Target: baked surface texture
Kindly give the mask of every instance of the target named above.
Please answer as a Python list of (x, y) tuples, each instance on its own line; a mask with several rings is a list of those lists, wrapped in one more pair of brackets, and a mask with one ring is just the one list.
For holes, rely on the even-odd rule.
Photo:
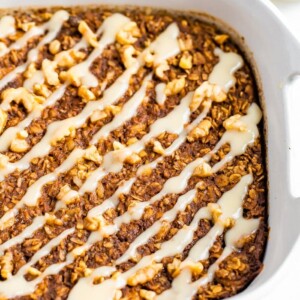
[(75, 7), (12, 11), (3, 13), (0, 22), (0, 154), (0, 299), (7, 299), (167, 299), (222, 299), (236, 294), (245, 289), (262, 269), (262, 262), (268, 235), (266, 175), (262, 118), (256, 85), (250, 66), (234, 42), (216, 27), (199, 20), (196, 15), (174, 14), (160, 10), (98, 7)]

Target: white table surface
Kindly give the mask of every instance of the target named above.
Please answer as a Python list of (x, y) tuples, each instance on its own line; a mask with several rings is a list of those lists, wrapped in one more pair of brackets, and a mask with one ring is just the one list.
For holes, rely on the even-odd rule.
[[(300, 251), (300, 240), (299, 240), (292, 254), (289, 258), (285, 266), (281, 271), (282, 277), (280, 284), (273, 287), (272, 293), (262, 300), (300, 300), (300, 261), (299, 257)], [(300, 1), (286, 1), (274, 0), (274, 2), (283, 14), (290, 29), (299, 40), (300, 42)], [(300, 58), (300, 52), (299, 54), (299, 60)], [(299, 176), (297, 180), (300, 180)]]

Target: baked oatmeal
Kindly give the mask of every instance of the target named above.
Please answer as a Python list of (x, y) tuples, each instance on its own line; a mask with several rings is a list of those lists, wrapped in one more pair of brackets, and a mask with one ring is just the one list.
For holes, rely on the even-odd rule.
[(199, 20), (198, 16), (135, 8), (78, 7), (9, 11), (3, 11), (0, 21), (0, 86), (1, 92), (0, 115), (0, 256), (0, 299), (147, 299), (221, 299), (234, 295), (246, 288), (262, 269), (262, 261), (268, 233), (266, 175), (264, 160), (262, 113), (259, 107), (258, 94), (252, 72), (242, 53), (229, 36), (216, 27)]

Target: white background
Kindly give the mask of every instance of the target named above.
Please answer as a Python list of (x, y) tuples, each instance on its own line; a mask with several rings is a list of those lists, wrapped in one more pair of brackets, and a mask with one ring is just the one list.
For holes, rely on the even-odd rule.
[[(263, 299), (254, 299), (257, 300), (300, 300), (300, 240), (299, 240), (294, 250), (292, 255), (288, 259), (287, 263), (281, 271), (282, 275), (281, 279), (278, 285), (274, 286), (271, 294)], [(286, 1), (274, 0), (274, 2), (283, 14), (286, 20), (287, 25), (289, 26), (291, 30), (300, 42), (300, 1)], [(300, 179), (299, 176), (297, 176), (298, 183)], [(299, 61), (300, 59), (300, 52), (299, 54)], [(300, 155), (299, 151), (297, 155)], [(298, 127), (300, 125), (298, 122)]]

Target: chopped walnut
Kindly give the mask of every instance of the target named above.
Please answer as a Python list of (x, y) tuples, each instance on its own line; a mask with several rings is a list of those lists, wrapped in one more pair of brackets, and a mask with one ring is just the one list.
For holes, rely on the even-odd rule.
[(190, 261), (186, 263), (185, 266), (189, 268), (193, 275), (197, 276), (201, 274), (202, 273), (204, 268), (202, 263), (200, 262), (192, 262)]
[(210, 288), (213, 294), (217, 294), (221, 292), (222, 292), (223, 288), (222, 285), (218, 284), (219, 285), (212, 285)]
[(3, 154), (0, 154), (0, 169), (5, 169), (9, 161), (9, 157)]
[(94, 32), (93, 32), (85, 21), (80, 21), (78, 29), (79, 31), (83, 36), (88, 43), (93, 47), (98, 47), (97, 37)]
[(164, 80), (166, 76), (165, 76), (164, 72), (170, 69), (169, 65), (165, 62), (160, 64), (155, 68), (155, 74), (159, 79)]
[(186, 82), (184, 77), (180, 77), (182, 78), (172, 80), (172, 81), (167, 83), (165, 91), (166, 96), (175, 95), (181, 92), (185, 86), (185, 84)]
[(117, 141), (114, 141), (113, 144), (113, 148), (115, 151), (124, 149), (125, 147), (126, 146), (121, 143)]
[(180, 272), (180, 268), (181, 262), (179, 259), (175, 258), (174, 258), (172, 262), (167, 265), (167, 269), (170, 274), (173, 278), (177, 276)]
[(51, 92), (45, 84), (39, 84), (35, 83), (33, 87), (34, 93), (40, 96), (42, 96), (46, 98), (50, 96), (51, 94)]
[(131, 286), (135, 286), (139, 284), (143, 284), (151, 280), (162, 270), (163, 266), (163, 264), (159, 263), (155, 263), (153, 264), (148, 266), (144, 268), (139, 270), (132, 276), (128, 278), (127, 283), (127, 284)]
[(134, 57), (137, 53), (136, 49), (131, 45), (126, 45), (122, 47), (120, 52), (121, 54), (121, 58), (124, 65), (127, 69), (134, 65), (137, 59)]
[(143, 53), (143, 58), (144, 62), (147, 67), (152, 67), (154, 62), (154, 53), (150, 50), (145, 50)]
[(230, 117), (223, 122), (223, 125), (226, 130), (230, 130), (245, 131), (247, 130), (247, 126), (240, 120), (242, 116), (238, 114)]
[(59, 219), (53, 214), (46, 213), (45, 215), (46, 219), (46, 223), (49, 225), (56, 225), (61, 226), (63, 225), (63, 221), (60, 219)]
[(215, 223), (220, 219), (218, 218), (222, 215), (222, 211), (220, 205), (216, 203), (209, 203), (208, 206), (207, 206), (210, 211), (210, 212), (212, 216), (213, 222)]
[(25, 23), (20, 23), (18, 24), (18, 28), (19, 28), (25, 32), (29, 31), (29, 30), (35, 26), (35, 22), (29, 22)]
[(192, 68), (192, 57), (188, 52), (184, 52), (180, 60), (179, 64), (180, 68), (188, 70)]
[(96, 97), (95, 96), (93, 92), (89, 90), (86, 86), (83, 85), (79, 87), (78, 91), (78, 95), (86, 101), (84, 102), (92, 101), (90, 100), (95, 100)]
[(102, 160), (102, 156), (99, 153), (97, 149), (94, 145), (93, 145), (86, 149), (84, 156), (85, 159), (92, 161), (98, 164), (101, 164)]
[(129, 22), (117, 33), (116, 38), (117, 42), (123, 45), (127, 45), (135, 43), (138, 37), (142, 36), (141, 35), (140, 31), (136, 23), (137, 22)]
[(27, 271), (27, 273), (35, 277), (39, 276), (40, 274), (41, 276), (41, 271), (40, 271), (37, 269), (33, 267), (29, 267)]
[(221, 35), (216, 35), (214, 38), (215, 41), (220, 45), (224, 44), (229, 38), (230, 37), (226, 34), (219, 34)]
[(156, 293), (154, 291), (144, 290), (146, 289), (141, 289), (140, 291), (140, 295), (142, 299), (149, 300), (154, 300), (156, 296)]
[(203, 162), (199, 164), (194, 170), (193, 175), (196, 176), (203, 177), (207, 177), (211, 175), (212, 173), (212, 172), (211, 168), (209, 164), (203, 161), (201, 161)]
[(37, 96), (31, 93), (26, 89), (22, 87), (18, 87), (20, 88), (10, 88), (3, 91), (1, 96), (4, 101), (9, 103), (13, 101), (17, 102), (15, 103), (19, 103), (21, 102), (24, 106), (26, 108), (27, 112), (31, 112), (36, 106), (44, 102), (46, 98), (39, 96)]
[(90, 120), (93, 124), (94, 123), (107, 117), (107, 113), (101, 110), (95, 110), (92, 114), (90, 118)]
[(74, 127), (63, 127), (65, 128), (61, 128), (56, 132), (51, 141), (51, 145), (54, 146), (56, 146), (58, 142), (62, 141), (64, 138), (69, 136), (71, 137), (75, 137), (75, 135), (76, 131)]
[(13, 267), (13, 256), (11, 252), (9, 251), (8, 251), (1, 257), (0, 261), (1, 271), (1, 277), (5, 279), (7, 279), (12, 275)]
[(26, 140), (22, 138), (17, 137), (13, 139), (10, 146), (11, 151), (18, 153), (22, 153), (27, 151), (29, 148), (30, 147)]
[(0, 134), (2, 133), (6, 125), (7, 121), (7, 113), (3, 110), (0, 107)]
[(165, 152), (165, 151), (160, 142), (158, 141), (154, 141), (153, 146), (153, 150), (155, 153), (163, 155)]
[(188, 133), (187, 139), (189, 142), (193, 142), (198, 139), (207, 136), (209, 133), (209, 131), (212, 125), (210, 121), (208, 120), (202, 120), (194, 129), (193, 128), (189, 134)]
[(220, 102), (225, 101), (227, 97), (225, 92), (222, 89), (222, 88), (217, 85), (213, 84), (211, 84), (207, 81), (205, 81), (196, 89), (191, 102), (190, 104), (190, 108), (192, 112), (196, 111), (203, 101), (203, 100), (207, 99), (211, 99), (213, 101)]
[(135, 137), (128, 139), (127, 144), (126, 142), (127, 146), (129, 146), (137, 142), (139, 140)]
[(79, 197), (79, 195), (77, 191), (72, 190), (68, 184), (65, 184), (60, 190), (59, 194), (57, 195), (57, 199), (65, 203), (66, 205), (71, 204), (77, 201)]
[(42, 63), (42, 70), (45, 76), (46, 80), (49, 85), (57, 86), (60, 83), (58, 74), (55, 70), (57, 67), (57, 62), (55, 61), (51, 61), (47, 59), (44, 59)]
[(186, 35), (184, 39), (183, 38), (179, 38), (178, 41), (180, 50), (183, 51), (188, 51), (193, 49), (193, 41), (191, 36), (190, 35)]
[(36, 71), (37, 71), (36, 66), (34, 62), (31, 62), (28, 66), (25, 72), (24, 73), (24, 77), (28, 79), (32, 77)]
[(106, 112), (110, 113), (114, 116), (120, 112), (121, 111), (121, 107), (119, 106), (114, 105), (110, 105), (106, 107), (105, 110)]
[(60, 51), (61, 45), (61, 43), (57, 40), (55, 40), (51, 42), (49, 46), (49, 50), (51, 54), (55, 55), (56, 54)]
[(86, 217), (84, 220), (84, 228), (89, 231), (97, 231), (99, 229), (100, 225), (99, 219), (92, 217)]
[(83, 59), (85, 56), (86, 55), (82, 52), (81, 52), (74, 49), (71, 50), (63, 51), (56, 54), (54, 59), (60, 67), (65, 67), (69, 68), (73, 66), (78, 62), (76, 61)]
[(126, 156), (125, 162), (126, 162), (132, 165), (136, 164), (140, 162), (141, 162), (141, 157), (137, 154), (136, 153), (132, 153), (132, 154), (127, 157)]

